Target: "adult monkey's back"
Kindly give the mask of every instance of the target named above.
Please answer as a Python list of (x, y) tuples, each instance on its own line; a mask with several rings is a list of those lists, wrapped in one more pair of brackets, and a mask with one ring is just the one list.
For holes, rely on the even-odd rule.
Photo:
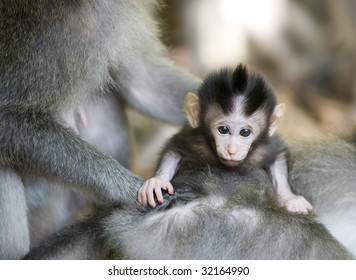
[(302, 194), (312, 199), (312, 203), (316, 205), (315, 210), (317, 220), (324, 224), (328, 229), (350, 252), (356, 256), (356, 149), (356, 130), (354, 130), (352, 135), (345, 140), (341, 139), (326, 140), (298, 146), (294, 148), (293, 155), (290, 162), (291, 175), (290, 179), (297, 193)]
[(64, 126), (63, 116), (72, 111), (76, 105), (92, 94), (100, 94), (108, 90), (114, 92), (125, 106), (129, 106), (153, 117), (166, 121), (180, 123), (184, 120), (180, 110), (186, 92), (196, 89), (200, 81), (178, 69), (165, 57), (164, 49), (157, 38), (156, 27), (151, 15), (156, 5), (155, 1), (123, 0), (86, 1), (2, 0), (0, 4), (1, 17), (0, 32), (0, 172), (0, 258), (19, 258), (29, 250), (29, 243), (24, 194), (22, 180), (23, 176), (42, 176), (49, 180), (57, 181), (87, 195), (96, 202), (110, 205), (125, 201), (134, 201), (136, 190), (134, 186), (139, 185), (140, 180), (125, 169), (110, 157), (104, 155), (82, 140), (71, 130)]
[[(348, 250), (355, 254), (356, 238), (346, 231), (355, 232), (356, 224), (354, 217), (356, 206), (355, 172), (356, 164), (356, 148), (352, 141), (340, 139), (301, 145), (292, 150), (290, 165), (290, 177), (297, 192), (303, 195), (313, 203), (316, 215), (338, 239), (337, 241), (323, 225), (308, 217), (288, 213), (277, 207), (271, 194), (267, 192), (270, 180), (264, 171), (248, 167), (240, 169), (239, 173), (213, 168), (190, 168), (176, 177), (173, 182), (176, 191), (173, 196), (166, 196), (163, 204), (145, 213), (132, 206), (124, 206), (100, 211), (94, 217), (66, 228), (29, 253), (26, 258), (35, 259), (106, 258), (109, 254), (117, 258), (131, 259), (348, 259), (353, 257)], [(341, 221), (333, 219), (342, 217)], [(156, 238), (158, 232), (160, 239)]]

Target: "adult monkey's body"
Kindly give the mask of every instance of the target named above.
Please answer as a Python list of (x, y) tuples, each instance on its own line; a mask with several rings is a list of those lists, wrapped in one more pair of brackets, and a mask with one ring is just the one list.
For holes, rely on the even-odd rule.
[[(163, 47), (157, 39), (156, 26), (151, 14), (156, 5), (155, 1), (125, 0), (118, 1), (110, 0), (99, 1), (1, 0), (0, 5), (1, 16), (0, 31), (0, 192), (0, 259), (21, 258), (29, 249), (29, 242), (23, 179), (26, 176), (43, 177), (50, 181), (55, 181), (88, 195), (95, 202), (110, 205), (125, 201), (132, 203), (136, 195), (135, 185), (141, 182), (112, 158), (106, 156), (81, 139), (70, 129), (65, 126), (63, 118), (87, 97), (109, 90), (115, 93), (124, 107), (129, 106), (158, 119), (178, 123), (183, 122), (183, 116), (180, 110), (186, 92), (195, 90), (198, 86), (199, 80), (176, 68), (165, 56)], [(119, 124), (125, 128), (126, 122)], [(123, 107), (120, 114), (124, 115)], [(127, 133), (123, 128), (123, 134)]]
[[(36, 259), (105, 258), (110, 253), (118, 258), (129, 259), (245, 259), (344, 259), (353, 258), (342, 245), (331, 236), (324, 226), (305, 216), (300, 216), (289, 213), (276, 206), (273, 197), (268, 191), (269, 179), (264, 171), (246, 166), (230, 175), (228, 171), (205, 166), (189, 168), (172, 180), (176, 192), (171, 196), (166, 196), (163, 204), (150, 211), (146, 212), (130, 206), (125, 206), (103, 210), (94, 217), (65, 229), (31, 252), (27, 257)], [(354, 218), (356, 211), (356, 173), (356, 146), (354, 140), (345, 141), (340, 139), (327, 142), (312, 143), (293, 148), (290, 161), (290, 178), (297, 194), (303, 195), (313, 203), (317, 219), (323, 222), (352, 253), (356, 254), (356, 238), (351, 233), (356, 230), (356, 223)], [(335, 216), (344, 218), (334, 220)]]

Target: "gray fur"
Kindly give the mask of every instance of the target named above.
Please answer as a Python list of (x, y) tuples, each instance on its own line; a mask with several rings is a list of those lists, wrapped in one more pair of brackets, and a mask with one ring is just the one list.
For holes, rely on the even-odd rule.
[(75, 114), (78, 132), (81, 138), (93, 145), (100, 151), (111, 156), (119, 162), (120, 164), (129, 169), (131, 167), (132, 151), (129, 129), (125, 112), (125, 104), (114, 95), (112, 93), (108, 93), (100, 99), (95, 98), (88, 103), (80, 106), (80, 108), (87, 122), (87, 127), (84, 127), (82, 122), (79, 118), (78, 114)]
[[(174, 195), (165, 197), (164, 203), (151, 210), (125, 205), (115, 208), (110, 208), (99, 212), (86, 223), (92, 223), (90, 230), (80, 231), (78, 239), (71, 239), (72, 247), (66, 250), (53, 250), (53, 244), (57, 246), (58, 237), (69, 241), (69, 237), (79, 225), (75, 225), (61, 232), (47, 243), (33, 250), (25, 258), (34, 259), (59, 258), (64, 259), (81, 251), (81, 234), (91, 234), (103, 244), (102, 249), (115, 258), (128, 259), (350, 259), (355, 257), (347, 250), (353, 251), (356, 243), (355, 238), (346, 244), (347, 235), (331, 235), (325, 226), (333, 233), (337, 228), (350, 229), (356, 226), (353, 212), (346, 209), (354, 210), (356, 206), (356, 197), (355, 181), (356, 147), (343, 140), (314, 143), (294, 147), (291, 153), (290, 178), (298, 193), (302, 194), (315, 205), (315, 217), (289, 213), (278, 207), (273, 193), (270, 193), (270, 181), (265, 171), (247, 166), (232, 171), (206, 166), (190, 166), (172, 181), (176, 191)], [(336, 215), (343, 218), (341, 223), (333, 219)], [(85, 244), (93, 249), (94, 244)], [(346, 249), (340, 242), (345, 243)]]
[[(29, 233), (27, 225), (27, 218), (26, 213), (27, 209), (23, 184), (15, 172), (9, 168), (0, 167), (0, 217), (1, 225), (3, 224), (7, 226), (1, 226), (0, 243), (0, 256), (5, 259), (17, 259), (22, 257), (29, 249), (30, 244)], [(14, 211), (13, 207), (16, 207), (16, 211)]]
[(317, 214), (317, 220), (324, 224), (335, 237), (356, 256), (356, 238), (355, 234), (356, 230), (356, 145), (341, 139), (336, 139), (331, 142), (326, 141), (316, 144), (303, 145), (294, 149), (290, 164), (291, 171), (290, 178), (297, 194), (302, 194), (313, 203), (315, 213)]
[(72, 223), (85, 214), (90, 212), (91, 208), (85, 200), (78, 194), (58, 186), (53, 182), (49, 182), (44, 179), (33, 179), (27, 176), (24, 180), (26, 201), (28, 209), (27, 214), (27, 222), (29, 227), (30, 237), (30, 248), (38, 245), (40, 241), (69, 224)]
[(266, 191), (265, 186), (256, 186), (256, 182), (267, 182), (268, 178), (264, 172), (259, 170), (254, 170), (242, 175), (232, 173), (228, 174), (223, 170), (211, 169), (209, 173), (205, 170), (184, 175), (180, 179), (196, 186), (200, 184), (208, 190), (207, 196), (183, 205), (179, 205), (164, 212), (139, 216), (127, 210), (119, 209), (101, 223), (109, 244), (117, 244), (118, 256), (125, 259), (347, 259), (351, 257), (347, 252), (329, 233), (325, 228), (308, 217), (291, 215), (278, 208), (275, 201)]
[[(141, 185), (141, 180), (127, 170), (115, 160), (99, 151), (63, 125), (63, 116), (93, 95), (101, 96), (108, 91), (116, 95), (120, 103), (118, 115), (124, 116), (124, 108), (128, 106), (161, 120), (177, 123), (182, 123), (184, 115), (180, 112), (186, 92), (196, 90), (199, 84), (199, 80), (176, 67), (166, 56), (164, 48), (157, 38), (157, 28), (152, 16), (157, 1), (124, 0), (86, 1), (15, 0), (13, 1), (1, 0), (0, 51), (0, 165), (13, 176), (6, 177), (7, 184), (19, 186), (18, 182), (27, 177), (43, 177), (50, 182), (56, 182), (82, 194), (98, 204), (113, 205), (125, 201), (132, 204), (136, 195), (136, 186)], [(13, 223), (27, 205), (22, 197), (23, 205), (18, 205), (18, 201), (7, 194), (7, 188), (1, 186), (0, 199), (12, 215), (0, 220), (0, 259), (23, 255), (28, 249), (28, 239), (18, 238), (15, 247), (7, 246), (18, 232), (29, 234), (26, 223)], [(118, 124), (122, 129), (123, 139), (127, 139), (126, 120), (122, 117)], [(17, 253), (7, 252), (17, 248)]]

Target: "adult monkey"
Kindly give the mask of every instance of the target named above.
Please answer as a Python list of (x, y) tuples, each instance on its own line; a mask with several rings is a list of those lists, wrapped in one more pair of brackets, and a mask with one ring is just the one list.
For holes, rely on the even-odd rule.
[[(63, 1), (41, 0), (30, 1), (24, 0), (1, 0), (0, 5), (1, 16), (0, 31), (0, 181), (0, 259), (21, 258), (29, 249), (29, 243), (23, 179), (28, 176), (35, 177), (43, 177), (50, 181), (55, 181), (85, 194), (96, 202), (111, 205), (127, 200), (132, 202), (136, 194), (136, 189), (131, 187), (137, 185), (140, 180), (125, 169), (113, 159), (103, 154), (77, 136), (73, 131), (65, 126), (63, 118), (90, 95), (110, 90), (119, 98), (123, 107), (129, 106), (151, 116), (166, 121), (180, 123), (184, 120), (180, 110), (186, 92), (197, 88), (200, 81), (175, 67), (165, 56), (163, 47), (157, 39), (156, 25), (151, 15), (156, 5), (156, 1), (124, 0), (85, 1), (81, 0)], [(121, 126), (126, 127), (124, 117)], [(124, 115), (124, 109), (119, 113)]]
[[(172, 180), (176, 192), (172, 196), (166, 196), (164, 203), (147, 212), (135, 207), (124, 205), (120, 207), (103, 210), (91, 218), (64, 229), (28, 254), (26, 259), (96, 259), (105, 258), (110, 255), (117, 258), (130, 259), (280, 259), (347, 259), (355, 257), (346, 250), (356, 254), (355, 220), (356, 206), (355, 170), (356, 166), (356, 136), (345, 140), (341, 139), (301, 145), (292, 149), (290, 164), (290, 177), (297, 193), (303, 195), (313, 203), (316, 217), (325, 224), (323, 225), (308, 217), (295, 215), (277, 208), (272, 195), (268, 193), (266, 186), (270, 180), (264, 171), (246, 166), (233, 173), (212, 167), (197, 167), (191, 166)], [(324, 225), (331, 231), (338, 240), (334, 239)], [(346, 249), (339, 242), (345, 245)]]

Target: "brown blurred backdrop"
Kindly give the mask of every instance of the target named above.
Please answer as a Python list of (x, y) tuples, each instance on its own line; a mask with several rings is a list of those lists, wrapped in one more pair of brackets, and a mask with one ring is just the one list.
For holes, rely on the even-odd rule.
[[(348, 132), (355, 123), (356, 117), (356, 82), (354, 77), (356, 72), (356, 1), (351, 0), (332, 1), (328, 0), (172, 0), (163, 0), (163, 7), (157, 14), (161, 27), (163, 41), (169, 48), (171, 57), (180, 65), (202, 78), (209, 72), (224, 66), (233, 66), (242, 62), (250, 68), (263, 74), (275, 90), (279, 100), (287, 105), (286, 115), (279, 128), (279, 133), (290, 143), (308, 139), (322, 138)], [(136, 145), (134, 171), (146, 177), (150, 175), (162, 145), (178, 128), (161, 123), (154, 122), (130, 111)]]

